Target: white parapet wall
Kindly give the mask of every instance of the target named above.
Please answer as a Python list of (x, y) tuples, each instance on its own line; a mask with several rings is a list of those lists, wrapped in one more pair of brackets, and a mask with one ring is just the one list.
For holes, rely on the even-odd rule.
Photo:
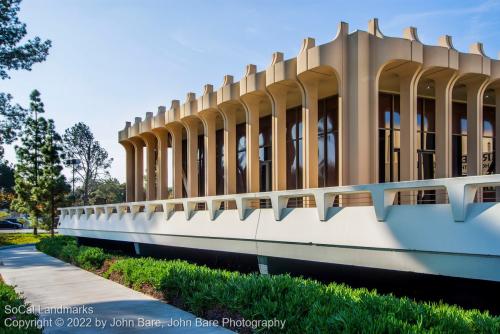
[[(496, 202), (476, 203), (474, 199), (478, 188), (500, 186), (500, 175), (479, 176), (326, 188), (243, 194), (78, 207), (61, 208), (59, 230), (61, 234), (92, 238), (220, 251), (330, 263), (488, 280), (500, 281), (500, 204)], [(392, 205), (399, 191), (439, 190), (447, 193), (448, 204), (416, 204)], [(337, 195), (367, 193), (371, 195), (373, 206), (331, 207)], [(314, 197), (315, 207), (287, 208), (288, 198)], [(272, 208), (251, 208), (250, 203), (260, 199), (269, 199)], [(235, 209), (218, 210), (221, 202), (234, 202)], [(205, 203), (206, 210), (196, 210), (198, 203)]]

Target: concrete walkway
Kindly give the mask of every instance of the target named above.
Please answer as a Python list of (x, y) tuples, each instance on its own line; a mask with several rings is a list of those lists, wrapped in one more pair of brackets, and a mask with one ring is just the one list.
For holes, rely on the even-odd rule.
[[(221, 327), (208, 326), (193, 315), (148, 296), (36, 251), (34, 246), (27, 246), (0, 250), (0, 273), (7, 284), (15, 286), (16, 291), (23, 293), (26, 299), (35, 309), (44, 323), (44, 333), (93, 333), (97, 332), (110, 333), (136, 332), (169, 333), (232, 333)], [(53, 313), (48, 315), (47, 309)]]

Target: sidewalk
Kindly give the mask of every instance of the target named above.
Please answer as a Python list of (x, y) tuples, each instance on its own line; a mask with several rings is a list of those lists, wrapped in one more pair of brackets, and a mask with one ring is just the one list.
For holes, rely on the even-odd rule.
[[(53, 314), (41, 314), (40, 318), (46, 325), (43, 333), (93, 333), (97, 332), (108, 333), (138, 332), (165, 333), (232, 333), (222, 327), (208, 327), (192, 314), (179, 309), (148, 296), (39, 252), (32, 246), (0, 250), (0, 273), (7, 284), (16, 286), (16, 291), (23, 292), (26, 299), (37, 311), (50, 309)], [(71, 310), (60, 308), (72, 306)]]

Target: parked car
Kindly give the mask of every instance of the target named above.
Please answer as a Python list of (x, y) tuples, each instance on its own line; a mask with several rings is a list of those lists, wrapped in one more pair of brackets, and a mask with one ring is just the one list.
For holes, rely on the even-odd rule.
[(8, 218), (4, 220), (11, 222), (18, 224), (22, 224), (21, 225), (23, 224), (16, 218)]
[(4, 221), (0, 221), (0, 229), (22, 229), (23, 227), (23, 225), (19, 223), (8, 220), (2, 220)]

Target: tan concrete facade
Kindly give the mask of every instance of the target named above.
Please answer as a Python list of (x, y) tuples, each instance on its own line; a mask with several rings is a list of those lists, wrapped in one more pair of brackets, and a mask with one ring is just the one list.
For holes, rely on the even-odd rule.
[[(158, 107), (158, 114), (147, 113), (145, 119), (137, 118), (119, 133), (119, 141), (125, 148), (126, 162), (127, 202), (135, 201), (214, 195), (218, 192), (228, 194), (299, 188), (314, 188), (329, 185), (351, 185), (430, 178), (457, 176), (457, 171), (467, 175), (485, 174), (485, 163), (500, 174), (500, 157), (493, 152), (500, 142), (500, 109), (500, 61), (485, 56), (481, 43), (472, 44), (468, 53), (459, 52), (453, 46), (451, 36), (442, 36), (436, 45), (425, 45), (419, 40), (416, 28), (406, 28), (401, 38), (384, 36), (380, 30), (377, 19), (369, 21), (368, 31), (349, 32), (348, 23), (340, 23), (336, 36), (331, 42), (317, 46), (312, 38), (305, 39), (297, 56), (286, 60), (281, 52), (274, 53), (269, 68), (258, 72), (255, 65), (249, 65), (239, 82), (227, 74), (218, 90), (206, 84), (201, 97), (189, 92), (183, 104), (174, 99), (169, 107)], [(172, 149), (172, 168), (169, 169), (167, 149)], [(269, 125), (269, 143), (265, 144), (268, 132), (261, 130)], [(172, 184), (168, 184), (168, 173), (172, 173)]]

